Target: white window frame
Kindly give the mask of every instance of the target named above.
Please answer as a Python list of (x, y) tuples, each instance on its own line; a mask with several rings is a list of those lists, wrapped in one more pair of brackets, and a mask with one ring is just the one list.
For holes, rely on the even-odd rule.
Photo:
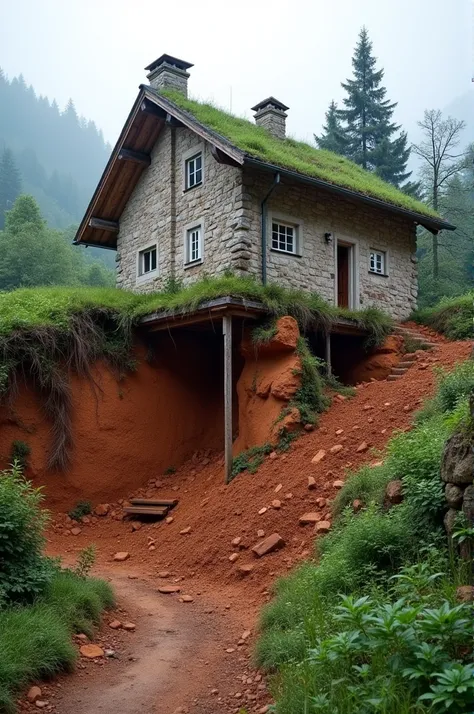
[[(184, 233), (184, 265), (185, 269), (202, 264), (204, 257), (204, 219), (199, 219), (185, 226)], [(196, 258), (192, 258), (191, 253), (191, 244), (190, 242), (195, 232), (198, 232), (198, 255)]]
[[(203, 185), (204, 181), (204, 145), (199, 144), (186, 151), (183, 155), (183, 191), (189, 191)], [(201, 180), (191, 185), (189, 181), (190, 176), (189, 169), (191, 161), (195, 160), (199, 155), (201, 159)]]
[[(297, 257), (301, 257), (303, 246), (303, 221), (284, 214), (269, 212), (268, 217), (268, 243), (271, 252), (278, 253), (289, 256)], [(293, 250), (291, 251), (276, 247), (273, 246), (273, 228), (274, 224), (287, 228), (293, 228)]]
[[(137, 271), (137, 283), (142, 283), (157, 277), (159, 270), (159, 260), (158, 247), (157, 243), (153, 243), (141, 248), (137, 252), (137, 257), (136, 261)], [(156, 267), (145, 272), (144, 271), (144, 255), (154, 250), (156, 253)]]
[[(369, 251), (369, 273), (373, 275), (386, 276), (388, 275), (388, 252), (380, 249), (370, 248)], [(378, 262), (380, 262), (380, 269), (378, 269)], [(380, 258), (380, 261), (377, 259)]]

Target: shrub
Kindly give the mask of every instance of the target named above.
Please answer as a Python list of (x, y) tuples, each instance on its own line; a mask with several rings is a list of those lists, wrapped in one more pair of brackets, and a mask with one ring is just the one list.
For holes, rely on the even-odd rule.
[(17, 461), (20, 467), (24, 469), (27, 466), (28, 458), (31, 452), (31, 447), (25, 442), (20, 440), (16, 440), (12, 442), (11, 455), (11, 463)]
[(75, 506), (68, 514), (71, 519), (79, 521), (83, 516), (89, 515), (92, 511), (92, 504), (88, 501), (79, 501)]
[(412, 319), (417, 322), (431, 327), (437, 331), (446, 335), (449, 339), (456, 340), (471, 339), (473, 336), (473, 316), (474, 292), (470, 292), (460, 297), (444, 298), (435, 306), (417, 311), (412, 315)]
[(0, 612), (1, 645), (0, 650), (0, 711), (15, 712), (14, 700), (16, 692), (33, 680), (49, 677), (61, 671), (71, 669), (76, 659), (76, 651), (71, 642), (71, 632), (85, 632), (92, 636), (93, 626), (99, 622), (100, 614), (104, 609), (112, 606), (114, 601), (112, 592), (109, 585), (103, 581), (78, 577), (68, 570), (56, 572), (35, 605), (23, 607), (11, 607)]
[(23, 476), (17, 461), (10, 470), (0, 472), (0, 602), (20, 602), (29, 601), (42, 592), (54, 573), (54, 566), (52, 561), (42, 556), (41, 552), (44, 544), (43, 530), (46, 518), (45, 512), (40, 509), (42, 498), (40, 489), (35, 489)]

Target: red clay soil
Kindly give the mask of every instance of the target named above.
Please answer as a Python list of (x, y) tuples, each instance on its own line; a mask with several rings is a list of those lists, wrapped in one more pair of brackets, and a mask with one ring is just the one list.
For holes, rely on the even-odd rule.
[[(314, 539), (312, 526), (300, 527), (298, 518), (305, 512), (316, 511), (325, 519), (330, 518), (330, 503), (336, 492), (334, 481), (344, 479), (346, 471), (376, 460), (394, 431), (410, 428), (413, 413), (434, 391), (436, 366), (450, 367), (470, 356), (471, 344), (467, 342), (447, 342), (437, 338), (438, 346), (431, 352), (419, 353), (413, 367), (397, 382), (371, 382), (359, 386), (354, 398), (344, 399), (336, 396), (329, 411), (321, 417), (319, 427), (296, 441), (287, 453), (270, 455), (256, 474), (242, 473), (228, 487), (223, 484), (223, 457), (220, 453), (198, 452), (173, 475), (164, 476), (158, 467), (150, 477), (149, 488), (131, 494), (124, 491), (123, 496), (141, 495), (180, 499), (172, 514), (172, 521), (141, 525), (135, 532), (131, 523), (123, 519), (121, 503), (111, 504), (109, 516), (87, 518), (78, 535), (71, 535), (71, 524), (65, 514), (54, 513), (48, 537), (48, 551), (72, 559), (85, 546), (95, 542), (98, 549), (97, 573), (116, 573), (113, 582), (128, 573), (139, 574), (153, 594), (161, 584), (178, 584), (182, 594), (192, 595), (193, 603), (179, 603), (179, 594), (158, 596), (170, 607), (182, 609), (184, 620), (179, 619), (180, 627), (185, 629), (189, 607), (194, 617), (197, 639), (204, 638), (215, 656), (198, 654), (195, 664), (178, 656), (166, 699), (140, 707), (126, 703), (120, 710), (131, 714), (135, 712), (209, 714), (220, 712), (238, 712), (242, 706), (250, 712), (258, 712), (270, 700), (258, 675), (251, 671), (249, 659), (259, 609), (270, 597), (269, 593), (275, 578), (311, 556)], [(268, 535), (278, 531), (287, 544), (283, 549), (257, 559), (249, 549), (261, 539), (261, 531)], [(78, 680), (73, 676), (63, 683), (62, 698), (55, 710), (60, 714), (82, 712), (76, 706)], [(88, 686), (97, 693), (104, 688), (104, 678), (97, 665), (88, 679)], [(131, 556), (125, 563), (113, 563), (113, 555), (118, 551), (127, 551)], [(239, 645), (239, 632), (252, 629), (252, 636)], [(145, 621), (135, 636), (146, 640), (148, 635)], [(326, 452), (320, 463), (313, 463), (312, 458), (320, 449)], [(122, 659), (117, 667), (127, 678), (128, 666)], [(244, 576), (239, 569), (243, 565), (254, 566), (249, 574)], [(315, 477), (316, 488), (308, 490), (308, 476)], [(104, 701), (100, 711), (116, 711)], [(209, 625), (209, 610), (217, 616)], [(329, 451), (336, 445), (343, 446), (337, 453)], [(369, 449), (357, 451), (365, 441)], [(132, 598), (127, 605), (134, 616)], [(222, 616), (225, 628), (216, 626)], [(231, 544), (236, 537), (242, 539), (238, 545)], [(162, 571), (170, 572), (166, 578), (159, 576)], [(317, 499), (328, 499), (324, 506)]]

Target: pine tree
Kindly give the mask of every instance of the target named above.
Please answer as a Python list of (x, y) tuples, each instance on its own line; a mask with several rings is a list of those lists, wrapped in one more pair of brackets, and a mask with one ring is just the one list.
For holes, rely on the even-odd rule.
[(314, 135), (315, 141), (319, 149), (325, 149), (341, 155), (346, 155), (349, 147), (349, 140), (347, 133), (340, 120), (337, 108), (337, 104), (332, 100), (326, 113), (326, 122), (323, 128), (323, 134), (320, 136)]
[(398, 186), (412, 174), (406, 170), (410, 150), (407, 146), (407, 135), (403, 132), (396, 136), (401, 127), (391, 121), (396, 104), (386, 99), (386, 88), (381, 84), (384, 74), (384, 69), (376, 70), (376, 59), (372, 53), (372, 45), (365, 27), (361, 30), (352, 61), (354, 77), (341, 84), (348, 94), (343, 100), (346, 109), (336, 110), (340, 119), (345, 123), (348, 140), (348, 150), (344, 154), (366, 169), (376, 172), (384, 179)]
[(11, 209), (16, 199), (21, 192), (21, 177), (15, 163), (12, 151), (5, 147), (0, 160), (0, 230), (5, 225), (5, 212)]

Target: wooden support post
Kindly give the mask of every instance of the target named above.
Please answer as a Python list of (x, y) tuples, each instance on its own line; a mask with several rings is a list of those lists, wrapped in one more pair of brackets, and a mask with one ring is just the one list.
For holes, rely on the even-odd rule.
[(223, 316), (224, 355), (224, 406), (225, 428), (225, 480), (228, 484), (231, 480), (232, 468), (232, 371), (232, 316), (227, 314)]
[(331, 333), (327, 331), (326, 336), (326, 359), (327, 375), (329, 378), (332, 374), (331, 357)]

